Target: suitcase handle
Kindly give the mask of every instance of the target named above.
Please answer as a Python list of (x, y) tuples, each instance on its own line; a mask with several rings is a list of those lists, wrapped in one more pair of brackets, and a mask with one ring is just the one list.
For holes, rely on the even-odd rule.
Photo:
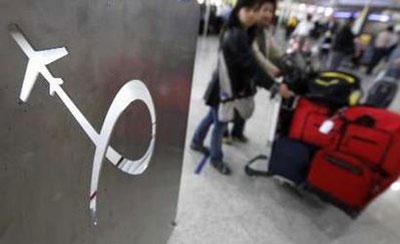
[(376, 121), (373, 117), (366, 115), (362, 115), (364, 116), (361, 116), (354, 121), (357, 125), (360, 125), (371, 128), (375, 126)]
[(355, 175), (359, 175), (359, 176), (363, 175), (363, 173), (361, 169), (357, 167), (353, 166), (349, 164), (345, 161), (328, 155), (326, 158), (326, 161), (347, 171), (350, 172)]
[(339, 119), (343, 121), (345, 124), (346, 125), (350, 124), (354, 124), (370, 128), (372, 128), (375, 126), (376, 120), (372, 117), (368, 115), (362, 115), (354, 120), (353, 121), (346, 118), (345, 115), (346, 108), (343, 109), (338, 111), (337, 115)]

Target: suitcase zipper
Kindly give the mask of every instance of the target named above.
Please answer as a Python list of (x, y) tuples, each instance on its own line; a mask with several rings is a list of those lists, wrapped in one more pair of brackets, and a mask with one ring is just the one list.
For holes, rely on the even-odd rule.
[(346, 161), (338, 159), (328, 155), (328, 156), (325, 157), (326, 161), (347, 171), (348, 171), (356, 175), (360, 175), (359, 176), (363, 175), (362, 170), (358, 168), (347, 163)]
[(351, 138), (357, 140), (367, 143), (375, 145), (379, 145), (380, 144), (375, 141), (369, 139), (354, 135), (352, 135)]

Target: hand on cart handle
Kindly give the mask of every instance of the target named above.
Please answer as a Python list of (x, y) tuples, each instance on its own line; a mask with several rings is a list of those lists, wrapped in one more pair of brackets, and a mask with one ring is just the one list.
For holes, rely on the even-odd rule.
[(279, 94), (285, 99), (287, 99), (294, 95), (294, 94), (285, 83), (281, 83), (279, 87)]
[(274, 99), (278, 93), (282, 98), (287, 99), (293, 96), (295, 96), (294, 92), (289, 89), (288, 85), (283, 82), (283, 77), (281, 77), (276, 79), (276, 83), (270, 90), (270, 99)]
[(270, 100), (272, 100), (276, 98), (276, 97), (280, 92), (280, 85), (282, 84), (277, 83), (275, 84), (271, 87), (269, 91), (270, 91)]

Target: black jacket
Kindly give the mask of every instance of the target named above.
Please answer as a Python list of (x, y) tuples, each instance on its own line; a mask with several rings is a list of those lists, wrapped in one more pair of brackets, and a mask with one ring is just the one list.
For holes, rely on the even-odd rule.
[[(254, 39), (247, 31), (242, 28), (236, 27), (231, 27), (225, 31), (221, 39), (220, 50), (224, 56), (229, 75), (231, 82), (234, 97), (238, 98), (243, 97), (248, 97), (254, 95), (256, 92), (256, 86), (260, 86), (268, 90), (274, 83), (273, 79), (264, 72), (256, 60), (252, 50), (251, 45)], [(215, 71), (205, 95), (206, 105), (215, 106), (219, 104), (219, 89), (218, 72)]]
[(354, 53), (355, 49), (354, 38), (355, 38), (354, 34), (353, 34), (350, 26), (344, 26), (338, 33), (334, 39), (333, 45), (332, 47), (333, 51), (340, 52), (342, 52), (349, 55)]

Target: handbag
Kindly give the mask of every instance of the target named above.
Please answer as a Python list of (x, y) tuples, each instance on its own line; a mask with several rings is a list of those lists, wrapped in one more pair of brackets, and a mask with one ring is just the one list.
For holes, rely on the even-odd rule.
[(219, 97), (220, 95), (220, 102), (218, 110), (218, 117), (219, 121), (224, 122), (230, 122), (234, 120), (235, 116), (235, 111), (245, 120), (251, 117), (254, 112), (255, 107), (254, 96), (239, 97), (235, 97), (232, 90), (231, 81), (228, 72), (224, 56), (223, 56), (222, 52), (219, 52), (218, 57), (218, 70), (220, 90)]

